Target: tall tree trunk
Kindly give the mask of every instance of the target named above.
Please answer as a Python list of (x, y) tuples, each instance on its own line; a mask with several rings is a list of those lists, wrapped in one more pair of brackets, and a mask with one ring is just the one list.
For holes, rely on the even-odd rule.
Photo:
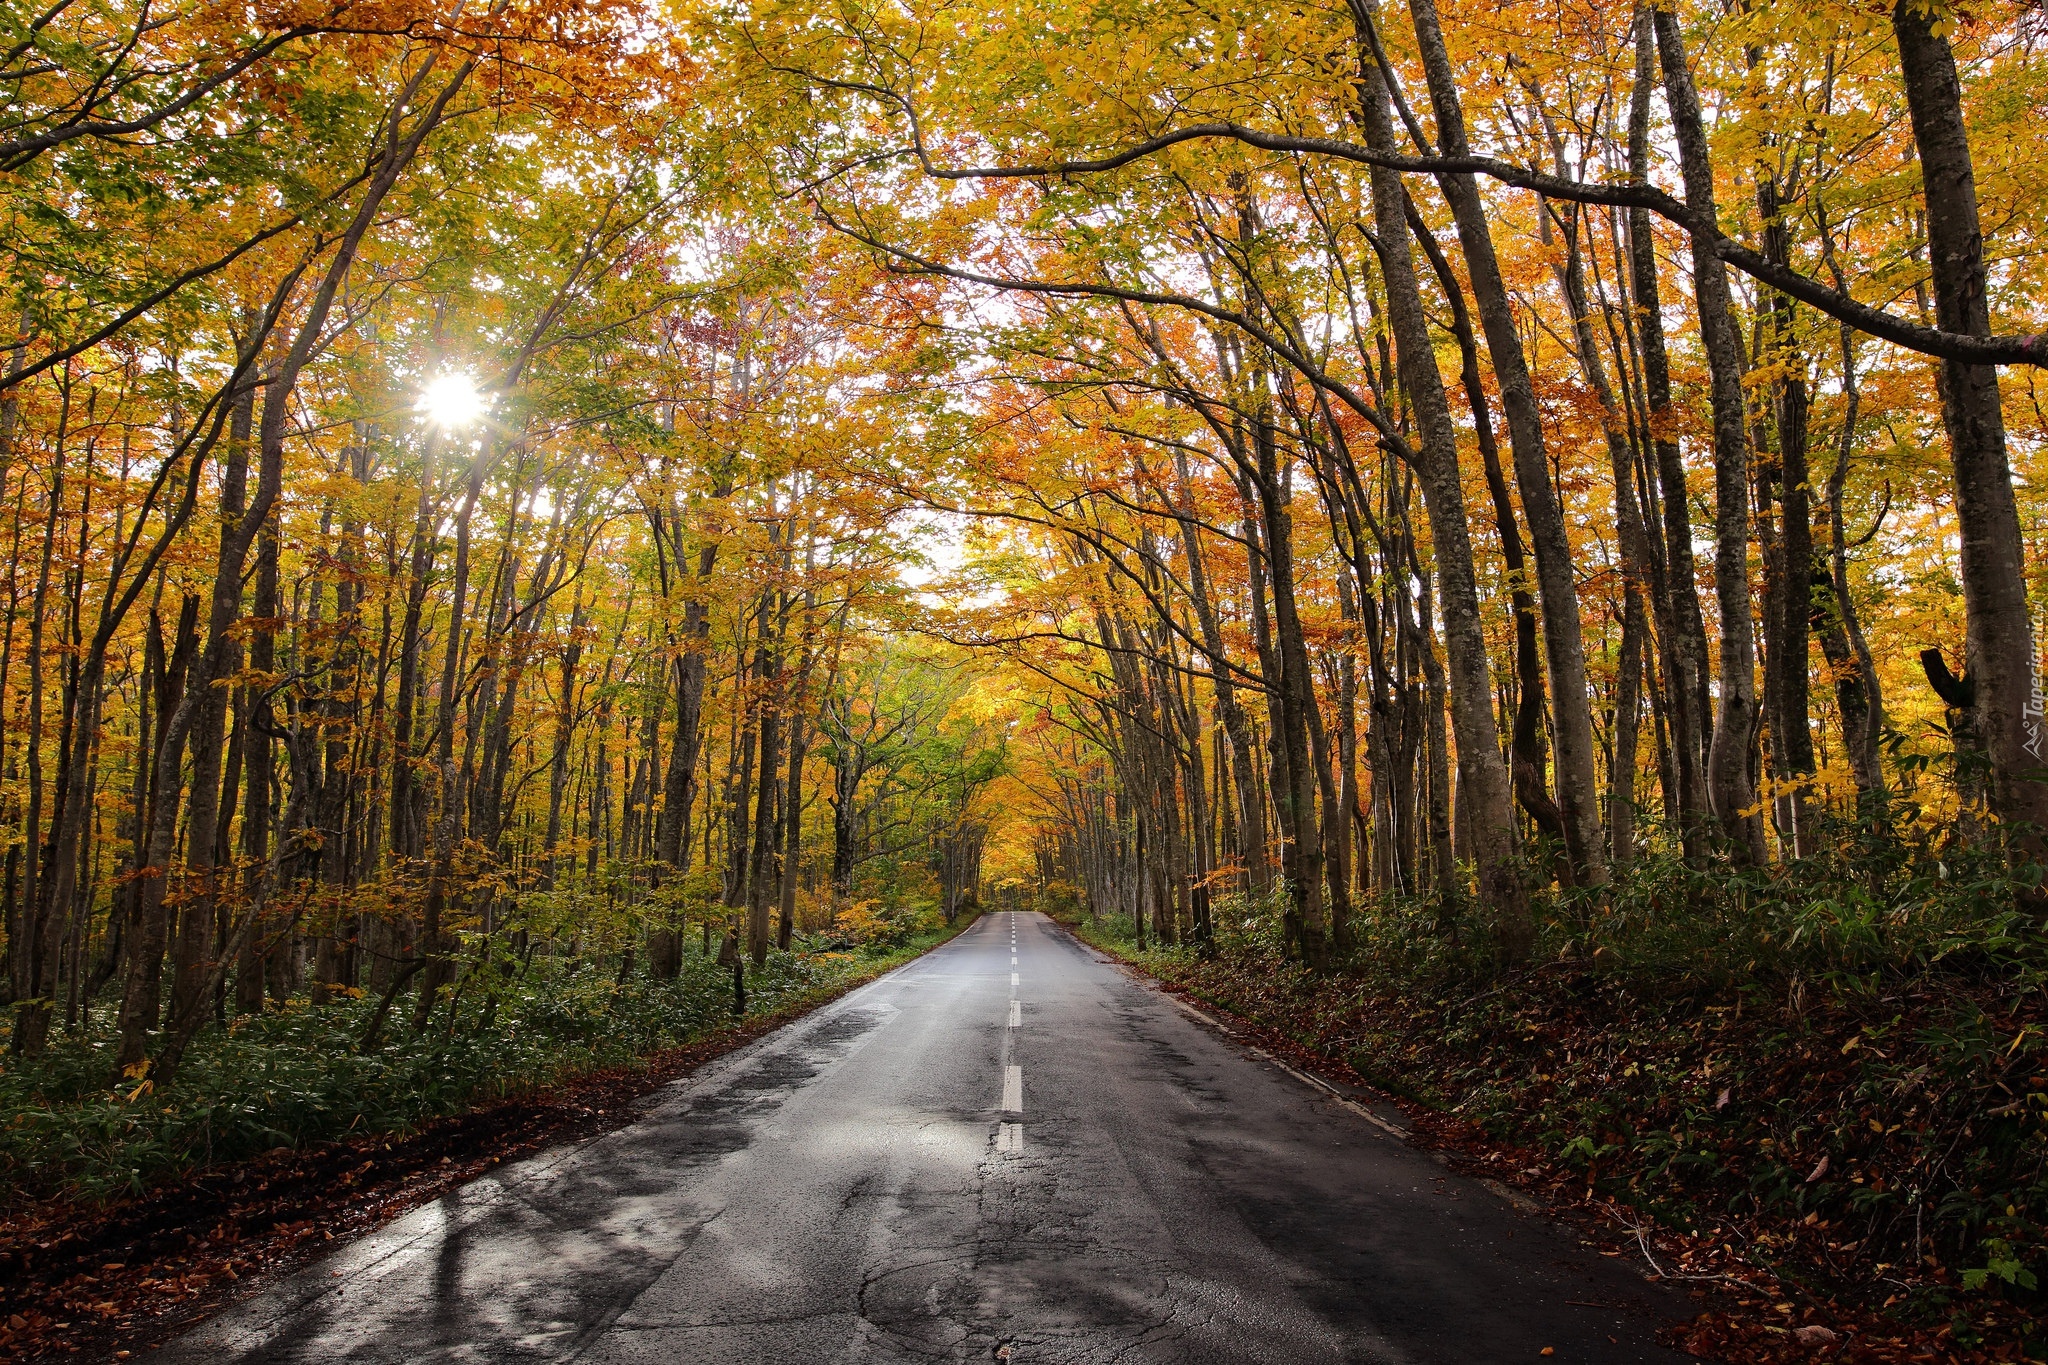
[(191, 725), (192, 793), (187, 820), (186, 856), (177, 937), (173, 946), (172, 1019), (205, 1007), (200, 994), (208, 979), (215, 945), (217, 889), (213, 884), (222, 777), (224, 733), (229, 693), (214, 683), (239, 671), (242, 648), (232, 629), (241, 616), (243, 563), (253, 541), (238, 524), (246, 509), (249, 442), (253, 424), (253, 386), (238, 397), (223, 460), (220, 510), (221, 534), (215, 565), (208, 624), (209, 643), (219, 638), (221, 645), (209, 649), (187, 690), (202, 686)]
[[(2032, 705), (2038, 667), (2028, 611), (2023, 545), (2005, 437), (1996, 367), (1943, 360), (1940, 389), (1955, 486), (1966, 622), (1965, 674), (1971, 684), (1989, 773), (1991, 808), (2000, 821), (2015, 828), (2027, 857), (2044, 858), (2043, 830), (2048, 830), (2048, 783), (2038, 780), (2048, 762), (2048, 721)], [(1972, 159), (1963, 117), (1960, 79), (1945, 31), (1953, 17), (1929, 0), (1897, 0), (1892, 21), (1923, 180), (1930, 267), (1937, 321), (1944, 330), (1978, 336), (1991, 335), (1987, 283)]]
[[(1726, 267), (1708, 242), (1696, 237), (1692, 244), (1695, 289), (1701, 332), (1710, 370), (1716, 480), (1716, 590), (1720, 621), (1719, 707), (1708, 757), (1707, 788), (1724, 838), (1737, 856), (1759, 863), (1765, 859), (1764, 838), (1751, 766), (1757, 719), (1756, 658), (1748, 566), (1750, 501), (1749, 450), (1743, 382), (1743, 348), (1733, 315)], [(1718, 222), (1709, 152), (1697, 95), (1675, 15), (1655, 9), (1653, 18), (1688, 206), (1705, 221)]]
[(455, 543), (448, 622), (444, 637), (436, 726), (436, 769), (440, 777), (441, 797), (435, 827), (431, 867), (422, 915), (420, 952), (428, 959), (414, 1005), (413, 1031), (423, 1032), (433, 1016), (439, 993), (451, 972), (449, 954), (453, 945), (444, 925), (452, 885), (454, 853), (461, 832), (463, 788), (455, 762), (453, 746), (463, 654), (464, 624), (470, 569), (471, 520), (480, 495), (484, 474), (484, 453), (474, 455), (461, 506), (454, 519)]
[[(1474, 175), (1445, 174), (1437, 178), (1456, 222), (1509, 427), (1510, 447), (1532, 539), (1543, 610), (1543, 631), (1551, 678), (1557, 797), (1574, 875), (1585, 885), (1599, 885), (1606, 877), (1588, 683), (1571, 545), (1543, 441), (1541, 418), (1504, 278), (1501, 274), (1484, 205)], [(1409, 0), (1444, 155), (1458, 158), (1470, 152), (1454, 71), (1442, 37), (1434, 0)], [(1391, 151), (1391, 125), (1381, 146)]]
[[(1588, 282), (1586, 238), (1593, 223), (1575, 206), (1560, 214), (1546, 204), (1544, 223), (1560, 222), (1566, 239), (1565, 260), (1557, 275), (1573, 319), (1573, 338), (1583, 374), (1601, 408), (1603, 432), (1608, 451), (1621, 571), (1622, 635), (1617, 668), (1608, 792), (1612, 860), (1618, 865), (1632, 858), (1635, 820), (1635, 756), (1638, 740), (1642, 643), (1647, 630), (1641, 595), (1650, 570), (1648, 533), (1636, 495), (1635, 452), (1629, 444), (1627, 419), (1606, 368), (1593, 324), (1593, 304)], [(1564, 164), (1562, 146), (1554, 144), (1558, 162)]]
[(1274, 792), (1284, 843), (1283, 864), (1290, 896), (1292, 937), (1305, 960), (1318, 969), (1327, 963), (1328, 939), (1322, 844), (1316, 818), (1316, 773), (1311, 754), (1309, 711), (1315, 706), (1311, 668), (1297, 606), (1292, 519), (1279, 471), (1276, 444), (1267, 411), (1256, 416), (1257, 486), (1264, 537), (1266, 585), (1271, 594), (1271, 629), (1278, 668), (1268, 673), (1275, 733), (1270, 743), (1274, 756)]
[[(1670, 810), (1689, 849), (1696, 843), (1699, 824), (1711, 809), (1706, 790), (1707, 755), (1712, 730), (1704, 617), (1700, 607), (1688, 484), (1679, 443), (1674, 433), (1669, 364), (1663, 325), (1661, 288), (1650, 215), (1646, 209), (1632, 208), (1627, 219), (1633, 332), (1641, 349), (1643, 397), (1661, 499), (1665, 593), (1657, 605), (1678, 800)], [(1639, 7), (1635, 22), (1635, 81), (1629, 116), (1629, 164), (1632, 183), (1649, 184), (1649, 116), (1659, 68), (1651, 11)]]
[(778, 896), (777, 946), (786, 953), (791, 947), (794, 929), (796, 893), (801, 849), (804, 768), (809, 744), (809, 727), (806, 717), (815, 651), (815, 593), (806, 591), (804, 621), (799, 643), (800, 663), (788, 711), (788, 774), (784, 798), (782, 863)]
[[(29, 686), (25, 758), (28, 792), (23, 827), (27, 871), (13, 965), (16, 1012), (12, 1046), (17, 1053), (36, 1055), (43, 1049), (54, 999), (43, 994), (46, 960), (47, 893), (42, 870), (44, 850), (42, 748), (44, 743), (45, 641), (49, 593), (63, 491), (63, 419), (60, 415), (59, 439), (49, 487), (36, 590), (32, 601), (29, 634)], [(63, 412), (69, 414), (69, 386), (64, 391)]]
[(1410, 201), (1409, 220), (1452, 310), (1452, 332), (1460, 347), (1461, 377), (1492, 502), (1508, 584), (1515, 631), (1514, 668), (1515, 689), (1510, 744), (1512, 775), (1517, 800), (1543, 835), (1564, 846), (1565, 828), (1561, 812), (1549, 792), (1545, 716), (1545, 684), (1538, 644), (1538, 618), (1522, 535), (1502, 465), (1479, 362), (1479, 355), (1462, 289), (1445, 255)]
[[(1808, 788), (1816, 766), (1809, 717), (1809, 629), (1813, 614), (1812, 590), (1815, 572), (1808, 460), (1809, 423), (1805, 357), (1799, 352), (1793, 300), (1772, 292), (1757, 326), (1768, 353), (1764, 359), (1773, 376), (1769, 397), (1776, 446), (1775, 497), (1779, 509), (1775, 554), (1767, 557), (1765, 693), (1773, 777), (1783, 786), (1774, 803), (1781, 837), (1792, 856), (1812, 854), (1817, 846)], [(1791, 241), (1775, 167), (1759, 167), (1757, 193), (1765, 257), (1778, 265), (1791, 266)], [(1772, 499), (1768, 488), (1760, 490), (1766, 503)]]
[[(244, 890), (248, 913), (259, 929), (245, 937), (237, 968), (235, 996), (238, 1014), (260, 1013), (265, 998), (265, 956), (279, 945), (264, 943), (264, 899), (269, 883), (265, 865), (269, 857), (275, 782), (273, 739), (275, 725), (267, 689), (260, 681), (247, 687), (246, 707), (249, 735), (245, 743), (246, 784), (243, 795), (242, 856), (250, 863)], [(279, 610), (279, 537), (274, 521), (260, 536), (252, 606), (257, 623), (248, 636), (248, 667), (260, 680), (275, 667), (275, 623)], [(410, 752), (400, 747), (401, 764), (409, 770)]]
[[(1501, 756), (1473, 557), (1458, 465), (1457, 440), (1415, 274), (1402, 184), (1398, 172), (1376, 166), (1371, 175), (1373, 210), (1400, 381), (1411, 406), (1418, 438), (1414, 454), (1432, 534), (1448, 664), (1448, 691), (1458, 759), (1460, 798), (1468, 803), (1482, 903), (1490, 910), (1504, 953), (1518, 960), (1534, 945), (1527, 893), (1514, 863), (1513, 797)], [(1361, 102), (1369, 145), (1391, 152), (1394, 142), (1387, 90), (1377, 65), (1364, 61)]]
[(759, 756), (757, 790), (755, 795), (746, 904), (749, 955), (757, 969), (765, 962), (770, 943), (769, 899), (777, 885), (773, 876), (776, 852), (775, 823), (780, 792), (782, 683), (781, 630), (771, 628), (765, 602), (762, 611), (761, 637), (756, 656), (757, 677), (762, 689), (758, 728)]
[(584, 604), (579, 590), (569, 619), (562, 656), (557, 707), (549, 768), (549, 797), (547, 822), (543, 839), (544, 867), (541, 884), (548, 890), (554, 889), (560, 873), (560, 859), (557, 852), (562, 833), (565, 795), (567, 791), (570, 755), (576, 721), (577, 676), (583, 648)]
[(1193, 517), (1193, 495), (1184, 451), (1175, 450), (1177, 489), (1181, 504), (1179, 527), (1189, 580), (1189, 595), (1199, 626), (1219, 719), (1231, 746), (1247, 884), (1253, 896), (1263, 896), (1271, 886), (1263, 803), (1253, 782), (1258, 753), (1249, 720), (1239, 699), (1220, 624), (1208, 586), (1206, 563)]
[(1830, 554), (1823, 595), (1815, 601), (1815, 626), (1833, 677), (1845, 750), (1856, 786), (1859, 818), (1871, 820), (1880, 832), (1889, 826), (1887, 790), (1880, 757), (1880, 740), (1884, 723), (1882, 691), (1871, 652), (1863, 634), (1848, 579), (1848, 542), (1843, 509), (1845, 489), (1860, 408), (1860, 389), (1856, 375), (1853, 331), (1846, 326), (1841, 329), (1842, 378), (1844, 413), (1826, 493)]

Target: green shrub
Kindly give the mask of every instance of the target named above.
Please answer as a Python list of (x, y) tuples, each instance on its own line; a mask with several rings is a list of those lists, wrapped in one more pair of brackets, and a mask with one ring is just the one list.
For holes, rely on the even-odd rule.
[[(0, 1184), (12, 1205), (58, 1193), (98, 1200), (136, 1191), (185, 1169), (361, 1131), (393, 1131), (598, 1069), (635, 1066), (650, 1055), (691, 1042), (731, 1021), (732, 977), (712, 960), (692, 955), (673, 981), (630, 975), (580, 959), (536, 959), (524, 973), (502, 973), (494, 964), (472, 971), (423, 1035), (395, 1015), (372, 1046), (362, 1045), (376, 1001), (344, 997), (318, 1007), (303, 1001), (201, 1035), (174, 1086), (161, 1094), (148, 1084), (111, 1087), (113, 1044), (102, 1018), (82, 1037), (58, 1036), (38, 1060), (9, 1059), (0, 1073)], [(747, 1013), (763, 1016), (844, 985), (910, 952), (903, 941), (871, 951), (809, 955), (777, 952), (748, 976)]]

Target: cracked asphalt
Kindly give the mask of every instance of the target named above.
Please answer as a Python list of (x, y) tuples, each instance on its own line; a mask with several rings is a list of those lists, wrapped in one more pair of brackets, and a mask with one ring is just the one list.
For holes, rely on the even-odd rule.
[(1319, 1090), (1031, 914), (988, 915), (953, 942), (649, 1098), (641, 1118), (617, 1131), (509, 1166), (412, 1213), (236, 1305), (155, 1356), (173, 1362), (587, 1361), (613, 1365), (840, 1361), (1184, 1362), (1675, 1362), (1690, 1358), (1655, 1345), (1657, 1328), (1691, 1315), (1689, 1302), (1476, 1182), (1456, 1177), (1387, 1130), (1400, 1116)]

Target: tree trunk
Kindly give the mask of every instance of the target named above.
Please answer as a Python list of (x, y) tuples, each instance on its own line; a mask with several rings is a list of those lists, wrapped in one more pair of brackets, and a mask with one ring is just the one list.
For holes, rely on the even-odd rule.
[(783, 951), (789, 951), (793, 939), (798, 872), (801, 849), (804, 768), (809, 744), (809, 727), (806, 714), (815, 649), (815, 595), (807, 593), (798, 672), (789, 706), (788, 773), (784, 799), (782, 864), (778, 894), (777, 946)]
[[(1774, 554), (1767, 556), (1765, 692), (1773, 776), (1783, 786), (1774, 803), (1781, 840), (1793, 857), (1811, 854), (1818, 848), (1808, 790), (1816, 768), (1809, 716), (1809, 631), (1813, 613), (1812, 589), (1815, 571), (1808, 447), (1808, 397), (1804, 357), (1798, 349), (1794, 303), (1782, 294), (1771, 293), (1757, 327), (1770, 351), (1765, 359), (1774, 374), (1769, 397), (1776, 444), (1776, 466), (1769, 467), (1779, 511)], [(1757, 192), (1766, 258), (1780, 265), (1791, 265), (1790, 237), (1774, 168), (1759, 167)], [(1765, 524), (1769, 525), (1769, 485), (1761, 492)]]
[[(2044, 857), (2043, 831), (2048, 829), (2048, 784), (2038, 780), (2048, 762), (2048, 723), (2033, 700), (2038, 667), (2028, 610), (2024, 555), (1995, 367), (1945, 360), (1941, 364), (1942, 415), (1950, 444), (1959, 528), (1966, 625), (1965, 673), (1974, 687), (1984, 752), (1988, 760), (1992, 811), (2011, 831), (2030, 860)], [(1898, 0), (1892, 20), (1924, 186), (1930, 266), (1937, 321), (1942, 329), (1981, 337), (1991, 335), (1984, 253), (1973, 172), (1955, 60), (1941, 26), (1954, 21), (1927, 0)]]
[(1514, 672), (1515, 685), (1510, 744), (1512, 775), (1517, 800), (1543, 836), (1565, 846), (1563, 815), (1549, 793), (1547, 744), (1544, 724), (1546, 688), (1538, 645), (1538, 616), (1521, 532), (1501, 462), (1464, 295), (1448, 261), (1410, 202), (1409, 220), (1452, 309), (1452, 332), (1460, 347), (1461, 377), (1491, 498), (1507, 577), (1515, 631)]
[[(1716, 480), (1716, 589), (1720, 620), (1719, 708), (1707, 764), (1707, 788), (1724, 838), (1736, 856), (1761, 863), (1766, 855), (1751, 764), (1758, 716), (1748, 563), (1750, 506), (1749, 451), (1743, 381), (1743, 348), (1732, 313), (1726, 268), (1709, 243), (1696, 237), (1692, 244), (1695, 290), (1702, 337), (1710, 369)], [(1708, 148), (1699, 105), (1675, 15), (1656, 9), (1653, 19), (1689, 208), (1708, 221), (1718, 221)]]
[[(1514, 863), (1512, 794), (1501, 755), (1492, 703), (1493, 695), (1453, 425), (1415, 275), (1400, 174), (1376, 166), (1371, 175), (1373, 209), (1399, 374), (1414, 417), (1418, 439), (1414, 453), (1432, 533), (1448, 663), (1448, 685), (1458, 761), (1461, 799), (1470, 803), (1470, 820), (1482, 902), (1493, 916), (1501, 948), (1512, 960), (1525, 956), (1534, 942), (1527, 893)], [(1369, 144), (1390, 151), (1394, 142), (1386, 87), (1376, 65), (1364, 63), (1362, 107)]]
[[(1588, 686), (1572, 552), (1543, 440), (1541, 418), (1505, 282), (1500, 270), (1485, 209), (1474, 176), (1449, 174), (1437, 177), (1457, 226), (1509, 429), (1511, 453), (1531, 533), (1543, 610), (1543, 634), (1551, 675), (1557, 797), (1573, 873), (1582, 884), (1599, 885), (1606, 880)], [(1433, 0), (1409, 0), (1445, 156), (1469, 155), (1463, 112)], [(1391, 124), (1381, 147), (1391, 150)]]
[(757, 674), (763, 689), (759, 722), (759, 757), (757, 790), (755, 794), (747, 904), (748, 952), (756, 968), (765, 963), (770, 943), (769, 899), (776, 889), (774, 869), (776, 851), (775, 828), (781, 774), (781, 666), (779, 630), (772, 639), (764, 605), (761, 642), (756, 655)]
[(1878, 830), (1888, 829), (1887, 790), (1880, 757), (1880, 740), (1884, 724), (1882, 691), (1871, 652), (1862, 632), (1848, 578), (1848, 544), (1843, 512), (1843, 499), (1860, 407), (1860, 392), (1855, 367), (1853, 332), (1845, 326), (1841, 330), (1844, 415), (1827, 489), (1830, 554), (1823, 595), (1815, 601), (1815, 627), (1833, 676), (1845, 750), (1856, 786), (1859, 817), (1873, 821)]
[[(1700, 822), (1711, 808), (1705, 787), (1712, 712), (1708, 689), (1708, 654), (1693, 545), (1689, 490), (1680, 445), (1672, 431), (1671, 388), (1655, 242), (1647, 209), (1630, 209), (1627, 224), (1633, 331), (1641, 350), (1645, 423), (1655, 456), (1656, 490), (1661, 495), (1665, 593), (1657, 603), (1673, 754), (1674, 784), (1679, 798), (1671, 810), (1689, 850), (1695, 845)], [(1635, 184), (1649, 184), (1649, 130), (1652, 95), (1657, 83), (1656, 42), (1649, 10), (1638, 9), (1635, 26), (1635, 81), (1629, 120), (1629, 175)]]

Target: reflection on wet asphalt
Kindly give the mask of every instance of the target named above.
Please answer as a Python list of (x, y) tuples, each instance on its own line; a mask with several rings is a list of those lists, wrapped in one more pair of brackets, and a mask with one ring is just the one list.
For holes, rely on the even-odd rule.
[(1653, 1337), (1689, 1305), (1404, 1145), (1393, 1135), (1209, 1027), (1032, 914), (991, 914), (951, 944), (655, 1095), (630, 1127), (510, 1166), (409, 1215), (202, 1325), (154, 1358), (182, 1362), (442, 1361), (745, 1362), (931, 1361), (1100, 1362), (1678, 1362)]

